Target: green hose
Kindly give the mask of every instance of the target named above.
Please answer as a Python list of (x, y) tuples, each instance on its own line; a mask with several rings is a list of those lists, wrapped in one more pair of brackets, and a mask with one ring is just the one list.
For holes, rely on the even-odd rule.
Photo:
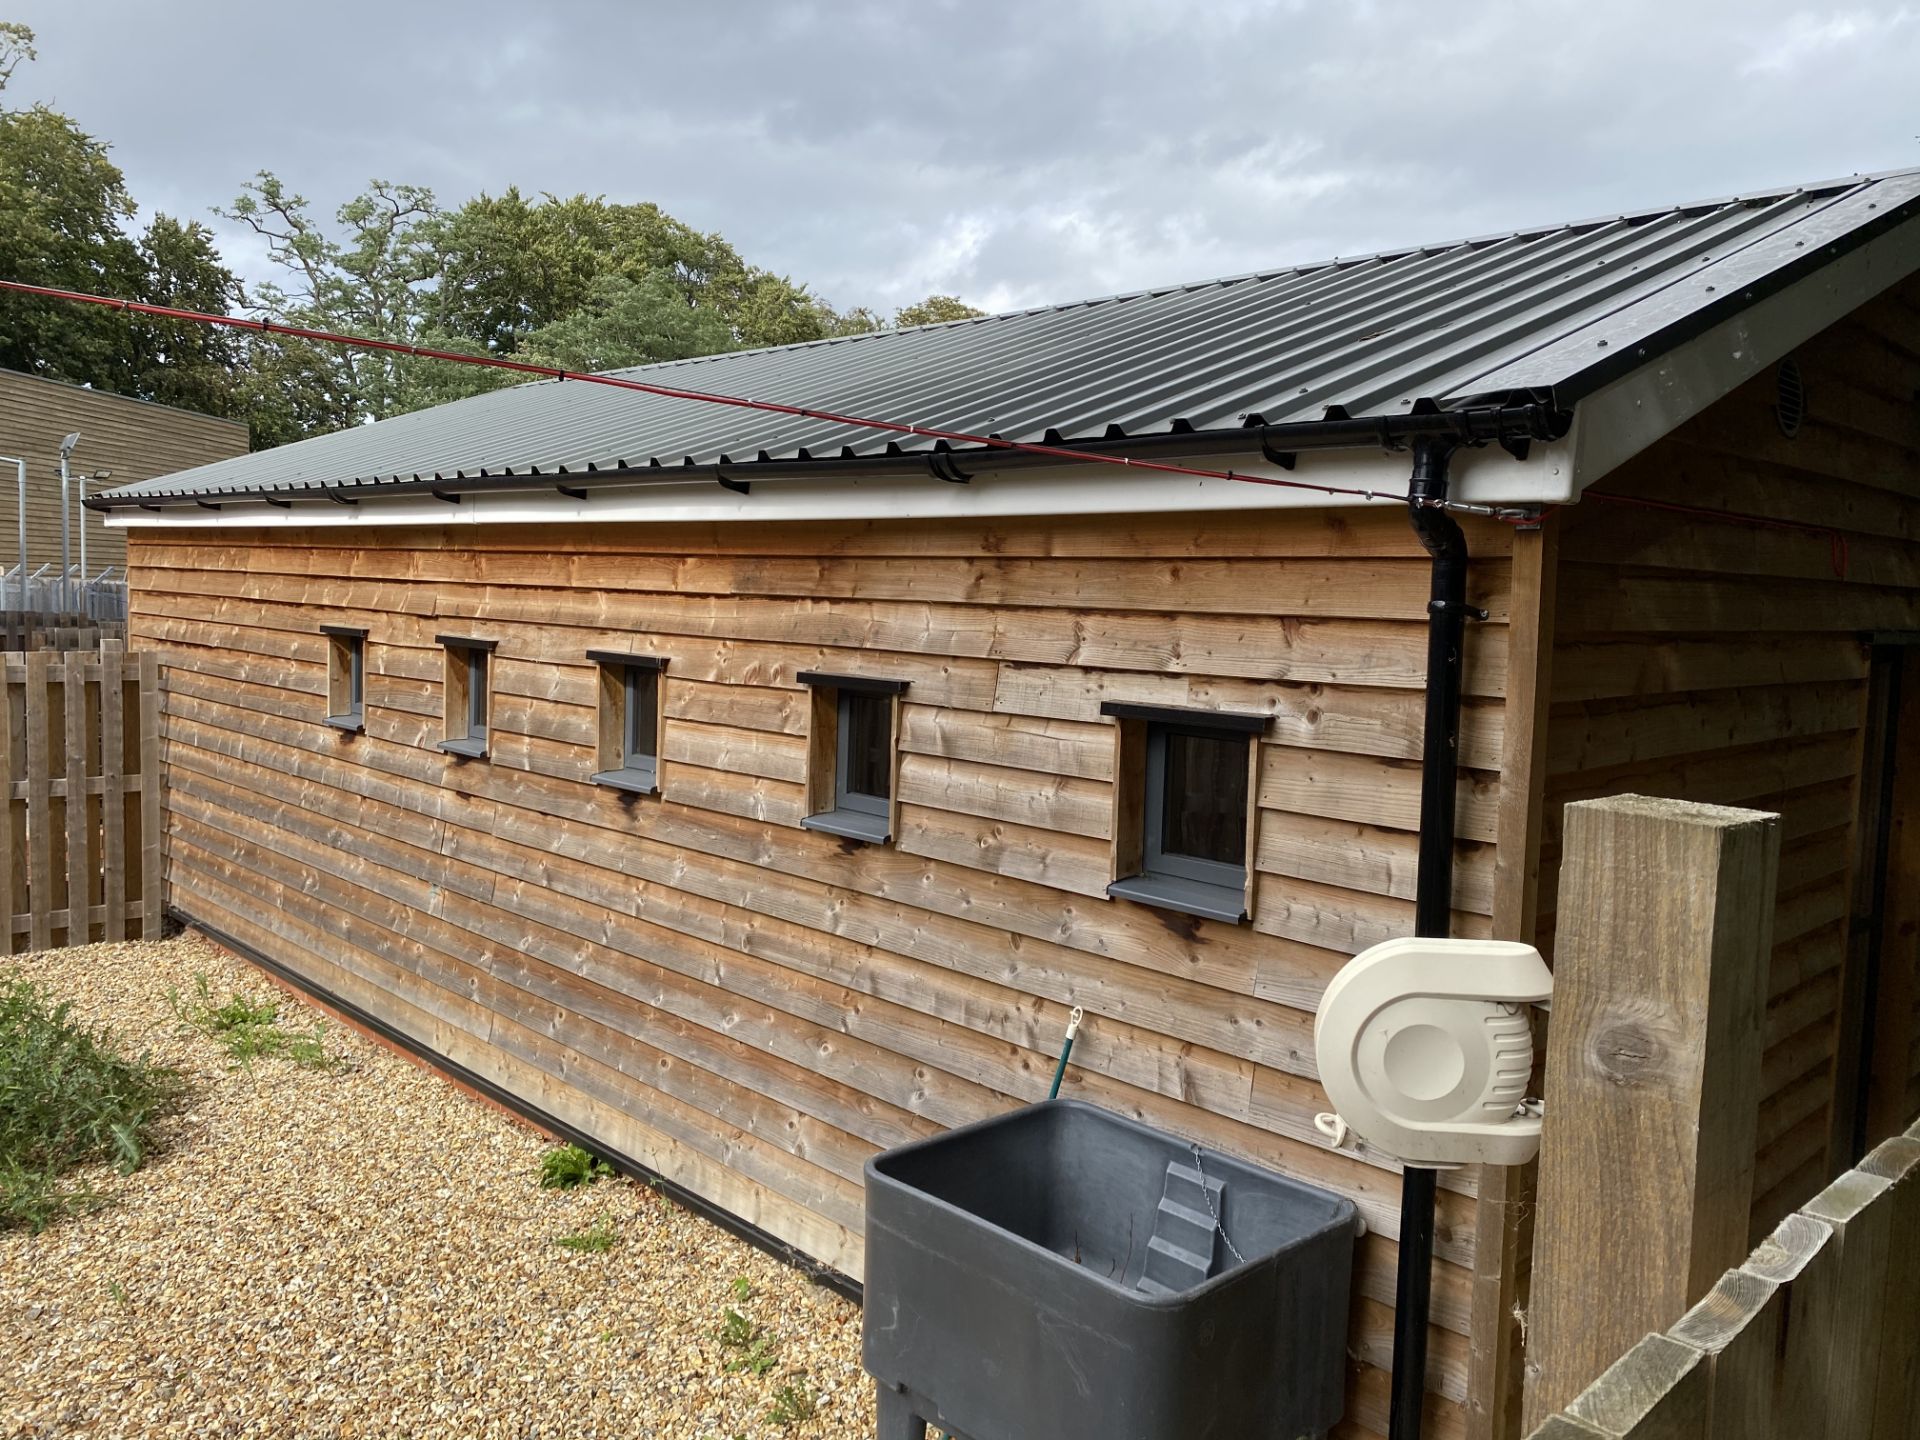
[(1083, 1017), (1082, 1007), (1075, 1006), (1070, 1014), (1064, 1042), (1052, 1080), (1047, 1099), (1051, 1100), (1058, 1097), (1067, 1064), (1072, 1051), (1076, 1034)]

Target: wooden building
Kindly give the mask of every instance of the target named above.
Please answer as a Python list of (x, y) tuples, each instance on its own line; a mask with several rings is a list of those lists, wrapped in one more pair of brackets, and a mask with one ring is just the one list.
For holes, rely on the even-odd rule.
[[(0, 455), (27, 461), (26, 537), (29, 572), (48, 564), (48, 574), (57, 574), (62, 556), (59, 450), (65, 436), (80, 436), (68, 462), (71, 494), (68, 549), (77, 567), (83, 526), (90, 573), (126, 564), (126, 535), (78, 502), (83, 483), (88, 493), (157, 477), (247, 453), (249, 438), (247, 424), (0, 368)], [(19, 500), (17, 466), (0, 460), (0, 571), (18, 564)]]
[[(1560, 804), (1626, 790), (1766, 807), (1785, 816), (1753, 1222), (1756, 1234), (1920, 1105), (1915, 1046), (1920, 581), (1920, 175), (1902, 173), (1014, 315), (625, 372), (680, 397), (538, 383), (119, 491), (100, 502), (131, 539), (133, 642), (165, 655), (170, 901), (182, 916), (845, 1275), (860, 1275), (861, 1167), (871, 1152), (1043, 1096), (1071, 1007), (1087, 1013), (1064, 1090), (1353, 1196), (1368, 1222), (1355, 1280), (1347, 1435), (1384, 1434), (1399, 1214), (1394, 1162), (1327, 1147), (1311, 1031), (1317, 996), (1349, 955), (1413, 926), (1431, 566), (1407, 516), (1409, 436), (1502, 435), (1451, 454), (1452, 502), (1471, 554), (1454, 853), (1454, 932), (1552, 941)], [(1460, 1170), (1441, 1177), (1428, 1378), (1430, 1435), (1512, 1435), (1525, 1278), (1520, 1172)], [(1125, 468), (860, 429), (822, 410), (1129, 457)], [(700, 403), (687, 390), (776, 399), (809, 412), (774, 416)]]

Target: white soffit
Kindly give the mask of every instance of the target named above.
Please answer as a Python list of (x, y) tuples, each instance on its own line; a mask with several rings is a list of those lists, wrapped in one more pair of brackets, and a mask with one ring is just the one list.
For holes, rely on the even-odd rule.
[[(1194, 456), (1195, 465), (1286, 481), (1304, 481), (1379, 493), (1376, 500), (1303, 488), (1173, 475), (1111, 464), (985, 472), (960, 485), (918, 474), (849, 478), (756, 479), (744, 495), (705, 479), (596, 486), (582, 500), (558, 493), (552, 481), (530, 483), (524, 490), (462, 495), (457, 504), (431, 496), (375, 498), (371, 503), (344, 505), (325, 499), (297, 500), (284, 507), (260, 501), (225, 501), (216, 509), (176, 505), (153, 511), (122, 509), (105, 513), (110, 528), (355, 527), (590, 522), (784, 521), (826, 519), (948, 519), (1097, 514), (1258, 511), (1401, 503), (1408, 486), (1411, 456), (1365, 451), (1301, 453), (1294, 471), (1281, 470), (1256, 457)], [(1454, 463), (1457, 497), (1470, 501), (1504, 501), (1541, 495), (1570, 498), (1571, 461), (1565, 442), (1538, 446), (1521, 462), (1496, 446), (1460, 452)]]

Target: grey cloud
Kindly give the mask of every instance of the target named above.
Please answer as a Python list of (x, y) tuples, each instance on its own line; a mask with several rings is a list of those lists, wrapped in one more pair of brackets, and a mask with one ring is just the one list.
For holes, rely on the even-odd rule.
[[(1041, 303), (1920, 161), (1920, 109), (1910, 99), (1920, 51), (1920, 14), (1884, 3), (1835, 11), (1766, 0), (1432, 5), (1184, 4), (1147, 0), (894, 4), (510, 4), (341, 1), (325, 9), (211, 1), (162, 7), (136, 0), (0, 0), (0, 8), (40, 30), (42, 61), (15, 78), (21, 97), (50, 99), (109, 141), (144, 206), (200, 216), (265, 166), (329, 209), (373, 176), (431, 184), (447, 202), (508, 186), (655, 200), (690, 223), (725, 233), (751, 260), (805, 280), (836, 303), (890, 307), (937, 288), (995, 306)], [(258, 274), (259, 247), (225, 236), (231, 260)]]

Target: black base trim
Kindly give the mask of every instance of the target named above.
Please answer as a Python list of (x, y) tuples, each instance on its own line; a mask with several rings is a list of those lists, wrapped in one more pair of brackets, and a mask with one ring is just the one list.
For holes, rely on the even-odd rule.
[(658, 1189), (676, 1203), (806, 1275), (811, 1281), (858, 1304), (863, 1300), (861, 1283), (815, 1260), (779, 1238), (651, 1169), (446, 1057), (351, 1002), (340, 997), (211, 924), (171, 905), (167, 913), (183, 925), (199, 930), (219, 944), (461, 1084), (546, 1131), (601, 1156), (621, 1171)]

